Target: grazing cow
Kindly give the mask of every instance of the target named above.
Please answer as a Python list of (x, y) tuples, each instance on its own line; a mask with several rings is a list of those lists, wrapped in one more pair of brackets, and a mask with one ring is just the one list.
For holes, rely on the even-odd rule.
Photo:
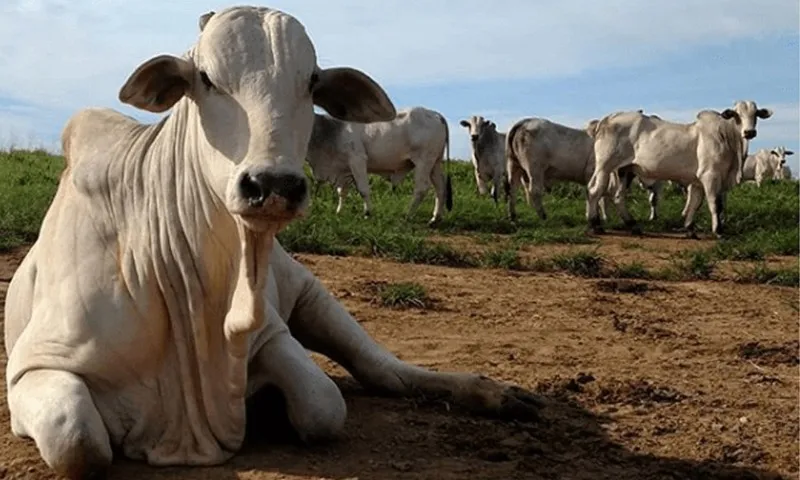
[[(597, 120), (590, 121), (584, 129), (576, 129), (540, 118), (525, 118), (516, 122), (508, 132), (505, 145), (506, 155), (508, 214), (512, 221), (516, 219), (516, 208), (515, 185), (522, 184), (528, 204), (534, 206), (538, 217), (545, 220), (547, 216), (542, 204), (542, 198), (544, 191), (557, 181), (568, 181), (586, 185), (593, 172), (594, 166), (594, 149), (593, 140), (588, 132), (596, 128)], [(605, 206), (601, 204), (603, 218), (605, 218)]]
[(772, 149), (760, 149), (754, 154), (748, 155), (744, 163), (743, 174), (742, 181), (755, 181), (759, 187), (766, 179), (781, 180), (785, 178), (791, 179), (791, 171), (787, 177), (786, 156), (793, 155), (794, 152), (787, 150), (782, 146)]
[(449, 130), (445, 118), (438, 112), (421, 107), (415, 107), (398, 111), (395, 120), (369, 123), (345, 122), (325, 115), (315, 114), (314, 124), (308, 151), (307, 160), (316, 179), (331, 183), (336, 187), (339, 199), (336, 212), (340, 214), (349, 184), (354, 183), (363, 200), (364, 216), (369, 216), (371, 211), (369, 177), (370, 173), (381, 175), (389, 180), (394, 188), (400, 183), (408, 172), (414, 171), (414, 193), (408, 212), (409, 217), (414, 213), (432, 184), (435, 192), (435, 198), (433, 215), (429, 223), (433, 224), (441, 220), (445, 202), (448, 210), (452, 209), (452, 188), (449, 174), (445, 175), (442, 166), (445, 155), (449, 166)]
[[(773, 113), (769, 108), (759, 108), (755, 101), (735, 101), (732, 109), (737, 115), (730, 118), (730, 121), (735, 124), (741, 133), (743, 144), (743, 152), (746, 157), (749, 147), (749, 141), (757, 136), (757, 126), (758, 118), (767, 119), (771, 117)], [(662, 181), (657, 181), (640, 178), (643, 187), (649, 191), (650, 215), (649, 219), (654, 221), (657, 217), (657, 209), (663, 187)], [(688, 194), (688, 185), (677, 183), (677, 187), (685, 194)], [(740, 166), (740, 178), (744, 173), (744, 161)], [(650, 115), (650, 118), (661, 120), (657, 115)], [(726, 194), (723, 194), (723, 204), (724, 200)], [(641, 109), (638, 113), (642, 113)]]
[(505, 143), (506, 134), (497, 131), (495, 123), (477, 115), (459, 122), (461, 126), (467, 129), (470, 136), (471, 154), (475, 178), (479, 195), (486, 195), (486, 182), (491, 182), (490, 195), (497, 205), (499, 192), (506, 175)]
[[(712, 230), (717, 236), (722, 232), (720, 217), (724, 210), (724, 193), (738, 183), (745, 145), (736, 122), (728, 121), (740, 115), (735, 111), (729, 108), (721, 113), (704, 109), (696, 115), (696, 120), (689, 124), (675, 123), (653, 118), (640, 112), (619, 112), (608, 115), (602, 119), (592, 133), (595, 139), (596, 169), (590, 181), (587, 205), (587, 220), (597, 233), (602, 231), (597, 213), (597, 203), (606, 190), (611, 176), (616, 171), (621, 176), (630, 173), (651, 180), (670, 180), (689, 185), (687, 202), (684, 211), (685, 228), (694, 236), (694, 215), (702, 200), (700, 188), (704, 189), (712, 217)], [(628, 182), (620, 181), (614, 199), (619, 199), (618, 210), (626, 224), (636, 232), (639, 228), (624, 203)]]
[(274, 234), (307, 208), (308, 196), (303, 164), (314, 118), (313, 103), (346, 121), (368, 122), (392, 119), (396, 110), (384, 91), (364, 73), (348, 68), (318, 68), (315, 49), (303, 26), (292, 16), (268, 8), (237, 7), (201, 16), (198, 42), (185, 56), (158, 55), (146, 61), (133, 72), (119, 92), (120, 101), (150, 112), (173, 111), (154, 125), (144, 125), (111, 109), (84, 109), (69, 119), (61, 136), (66, 165), (37, 239), (10, 281), (5, 306), (6, 377), (11, 428), (15, 435), (33, 439), (47, 465), (68, 478), (94, 478), (105, 473), (114, 452), (155, 465), (211, 465), (226, 461), (241, 447), (245, 432), (245, 399), (266, 384), (280, 388), (286, 400), (289, 419), (302, 439), (309, 441), (336, 436), (344, 426), (347, 408), (338, 387), (309, 356), (305, 348), (329, 355), (368, 387), (391, 394), (443, 395), (477, 412), (517, 416), (536, 413), (530, 393), (471, 373), (438, 373), (401, 361), (374, 341), (311, 272), (283, 251)]

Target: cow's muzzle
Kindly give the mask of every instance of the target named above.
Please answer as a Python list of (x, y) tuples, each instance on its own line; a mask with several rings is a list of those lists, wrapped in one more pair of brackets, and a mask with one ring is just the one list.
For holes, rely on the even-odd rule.
[(748, 140), (750, 140), (756, 137), (758, 132), (754, 129), (748, 129), (750, 130), (745, 130), (743, 133), (744, 138)]
[(263, 167), (259, 166), (248, 168), (241, 172), (236, 180), (235, 188), (237, 197), (239, 197), (238, 206), (233, 213), (249, 216), (280, 217), (291, 217), (298, 213), (307, 202), (309, 195), (309, 187), (306, 177), (301, 173), (278, 167)]

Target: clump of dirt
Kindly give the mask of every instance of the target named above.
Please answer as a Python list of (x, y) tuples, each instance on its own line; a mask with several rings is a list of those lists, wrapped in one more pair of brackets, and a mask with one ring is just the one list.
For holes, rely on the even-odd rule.
[(559, 375), (553, 377), (539, 382), (534, 390), (538, 393), (549, 395), (558, 398), (566, 398), (576, 394), (585, 392), (584, 385), (595, 381), (595, 377), (590, 373), (580, 372), (573, 377), (569, 378), (565, 378)]
[(770, 366), (785, 365), (795, 366), (800, 365), (800, 356), (797, 354), (800, 349), (800, 341), (796, 340), (779, 345), (769, 346), (756, 341), (739, 344), (737, 351), (738, 356), (743, 359), (757, 361), (761, 364)]
[(684, 394), (668, 386), (661, 386), (644, 379), (628, 380), (623, 381), (614, 379), (598, 380), (592, 375), (580, 372), (573, 378), (565, 378), (557, 375), (552, 378), (539, 382), (536, 388), (537, 393), (546, 394), (556, 398), (567, 399), (571, 397), (582, 397), (586, 399), (591, 399), (600, 404), (619, 404), (639, 406), (645, 406), (660, 403), (677, 403), (688, 397)]
[(643, 294), (649, 291), (662, 291), (666, 290), (662, 287), (651, 284), (647, 282), (622, 279), (613, 279), (611, 280), (601, 280), (595, 283), (595, 288), (599, 291), (606, 293), (619, 294), (617, 293), (639, 294)]
[(605, 404), (618, 404), (646, 406), (658, 403), (676, 403), (684, 400), (687, 396), (671, 387), (656, 385), (647, 380), (641, 379), (623, 381), (613, 380), (601, 383), (598, 387), (595, 395), (595, 399), (598, 403)]
[(654, 340), (678, 337), (676, 333), (652, 323), (649, 323), (643, 320), (635, 318), (630, 315), (624, 314), (612, 313), (612, 325), (615, 330), (624, 333), (629, 333), (638, 336), (646, 337)]

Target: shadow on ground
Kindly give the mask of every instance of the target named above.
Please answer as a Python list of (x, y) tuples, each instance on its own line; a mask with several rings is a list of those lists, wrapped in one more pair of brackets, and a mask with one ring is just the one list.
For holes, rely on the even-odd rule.
[(611, 420), (596, 415), (570, 401), (548, 396), (541, 397), (544, 404), (541, 419), (533, 423), (510, 422), (473, 416), (440, 402), (370, 397), (349, 378), (334, 378), (345, 394), (350, 412), (345, 437), (331, 444), (309, 447), (300, 445), (288, 426), (282, 399), (275, 391), (267, 390), (252, 398), (249, 406), (248, 437), (242, 451), (225, 465), (209, 468), (153, 468), (127, 461), (116, 462), (111, 478), (132, 479), (146, 478), (175, 479), (295, 478), (365, 479), (424, 478), (447, 480), (475, 478), (488, 479), (664, 479), (782, 479), (779, 474), (715, 462), (666, 458), (630, 451), (608, 438), (602, 426)]

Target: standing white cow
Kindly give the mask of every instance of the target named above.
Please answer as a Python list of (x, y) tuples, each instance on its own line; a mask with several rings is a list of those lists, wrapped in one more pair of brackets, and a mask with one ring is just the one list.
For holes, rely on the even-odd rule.
[(341, 213), (349, 184), (354, 183), (363, 200), (365, 217), (371, 213), (369, 173), (385, 176), (395, 187), (409, 171), (414, 171), (414, 194), (407, 214), (412, 216), (433, 184), (435, 196), (433, 215), (429, 223), (433, 224), (441, 220), (445, 203), (448, 210), (452, 210), (452, 188), (450, 176), (443, 171), (443, 159), (447, 160), (449, 167), (449, 130), (444, 115), (421, 106), (398, 111), (394, 120), (368, 123), (346, 122), (324, 115), (316, 114), (307, 159), (316, 180), (332, 183), (336, 187), (339, 199), (336, 214)]
[(486, 119), (482, 116), (476, 115), (459, 122), (461, 126), (467, 129), (470, 137), (471, 155), (475, 179), (479, 195), (487, 194), (486, 184), (491, 182), (490, 195), (497, 205), (499, 192), (506, 177), (506, 169), (505, 148), (506, 134), (497, 131), (495, 123)]
[[(511, 220), (516, 220), (516, 201), (515, 188), (517, 184), (522, 184), (528, 204), (534, 206), (538, 217), (545, 220), (547, 216), (542, 204), (542, 197), (546, 189), (558, 181), (574, 182), (585, 186), (593, 173), (594, 165), (594, 141), (589, 132), (596, 127), (598, 120), (591, 120), (584, 129), (576, 129), (541, 118), (530, 117), (519, 120), (511, 127), (507, 135), (505, 147), (506, 157), (508, 213)], [(603, 218), (606, 218), (605, 204), (601, 204)]]
[[(745, 156), (747, 156), (749, 147), (749, 141), (757, 136), (757, 128), (758, 118), (767, 119), (771, 117), (773, 113), (771, 109), (758, 107), (755, 101), (749, 100), (740, 100), (733, 103), (733, 110), (737, 115), (730, 118), (729, 121), (735, 124), (737, 128), (741, 133), (743, 144), (743, 151)], [(643, 187), (649, 191), (650, 215), (649, 219), (654, 221), (657, 217), (657, 209), (663, 188), (663, 182), (649, 179), (645, 179), (639, 178)], [(682, 184), (673, 181), (684, 194), (688, 194), (688, 185)], [(742, 162), (740, 175), (744, 175), (744, 162)], [(661, 118), (655, 115), (650, 115), (650, 118), (661, 120)], [(630, 173), (628, 173), (627, 180), (630, 181)], [(723, 194), (723, 205), (724, 203), (726, 194)], [(684, 216), (687, 211), (684, 209)], [(639, 113), (643, 113), (641, 109)]]
[(302, 168), (313, 123), (313, 103), (344, 120), (363, 122), (392, 119), (396, 110), (384, 91), (364, 73), (348, 68), (318, 68), (314, 46), (300, 22), (285, 13), (264, 8), (237, 7), (201, 16), (199, 39), (186, 56), (158, 55), (138, 66), (119, 92), (120, 101), (151, 112), (173, 111), (155, 125), (144, 125), (111, 109), (85, 109), (74, 115), (63, 129), (62, 144), (67, 164), (37, 240), (10, 281), (5, 308), (6, 379), (13, 434), (33, 439), (47, 465), (68, 478), (96, 478), (108, 468), (114, 452), (155, 465), (211, 465), (226, 461), (241, 447), (245, 432), (245, 399), (268, 383), (280, 389), (286, 399), (289, 419), (301, 438), (308, 441), (336, 436), (344, 426), (347, 408), (338, 387), (308, 355), (306, 348), (329, 355), (368, 387), (392, 394), (444, 395), (479, 412), (515, 415), (535, 413), (531, 394), (478, 375), (434, 372), (403, 362), (374, 342), (313, 274), (289, 256), (273, 238), (278, 231), (307, 208), (308, 194)]
[[(669, 122), (637, 112), (618, 112), (604, 117), (592, 132), (595, 140), (596, 169), (589, 183), (589, 193), (587, 203), (587, 219), (590, 226), (598, 233), (602, 231), (597, 213), (597, 205), (601, 196), (606, 192), (611, 175), (616, 171), (621, 176), (628, 172), (652, 180), (670, 180), (689, 185), (688, 197), (684, 211), (685, 228), (694, 236), (694, 214), (702, 201), (701, 188), (705, 191), (712, 217), (712, 232), (720, 236), (722, 226), (720, 218), (724, 210), (724, 193), (740, 182), (744, 145), (737, 123), (727, 121), (738, 116), (736, 111), (727, 109), (721, 113), (705, 109), (698, 113), (695, 122), (684, 124)], [(627, 182), (619, 182), (616, 195), (618, 211), (627, 225), (636, 232), (640, 229), (625, 207)]]
[(760, 149), (754, 154), (747, 156), (744, 165), (742, 181), (755, 181), (759, 187), (766, 180), (781, 180), (785, 178), (791, 179), (791, 171), (786, 176), (786, 157), (794, 154), (794, 152), (787, 150), (782, 145), (773, 149)]

